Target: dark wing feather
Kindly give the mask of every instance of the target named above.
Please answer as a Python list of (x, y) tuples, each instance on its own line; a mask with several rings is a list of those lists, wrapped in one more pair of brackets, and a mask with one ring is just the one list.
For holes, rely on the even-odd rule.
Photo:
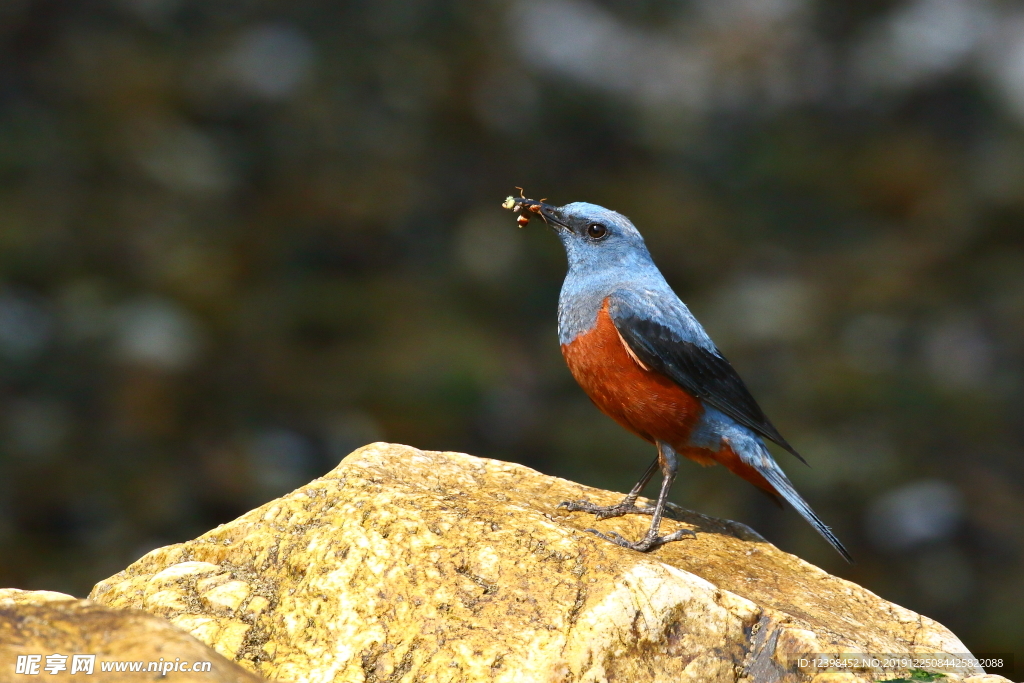
[(694, 395), (760, 435), (776, 443), (806, 464), (805, 460), (781, 435), (764, 414), (737, 373), (724, 357), (695, 343), (683, 340), (668, 327), (658, 322), (619, 311), (618, 315), (613, 316), (613, 321), (620, 335), (643, 364), (669, 378)]

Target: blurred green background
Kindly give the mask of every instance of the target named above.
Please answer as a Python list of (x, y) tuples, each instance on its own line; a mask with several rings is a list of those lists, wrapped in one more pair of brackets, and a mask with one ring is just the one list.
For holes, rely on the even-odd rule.
[(591, 485), (627, 491), (654, 451), (599, 413), (570, 378), (557, 348), (555, 309), (565, 265), (561, 246), (536, 222), (522, 231), (499, 203), (518, 185), (557, 204), (586, 200), (619, 210), (636, 221), (664, 273), (747, 381), (767, 413), (814, 467), (778, 455), (798, 487), (858, 559), (849, 567), (793, 512), (779, 509), (724, 469), (684, 464), (672, 499), (689, 508), (746, 522), (785, 549), (949, 626), (976, 652), (1012, 651), (1024, 641), (1024, 231), (1024, 5), (982, 0), (816, 2), (809, 0), (377, 0), (371, 1), (7, 0), (0, 5), (0, 585), (82, 594), (153, 547), (191, 538), (327, 471), (355, 447), (380, 439), (510, 460)]

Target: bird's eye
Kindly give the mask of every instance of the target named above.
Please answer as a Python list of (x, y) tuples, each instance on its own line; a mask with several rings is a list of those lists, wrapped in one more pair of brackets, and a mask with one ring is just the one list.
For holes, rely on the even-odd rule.
[(586, 230), (589, 237), (596, 240), (604, 238), (607, 235), (608, 231), (606, 227), (598, 223), (594, 223), (587, 226)]

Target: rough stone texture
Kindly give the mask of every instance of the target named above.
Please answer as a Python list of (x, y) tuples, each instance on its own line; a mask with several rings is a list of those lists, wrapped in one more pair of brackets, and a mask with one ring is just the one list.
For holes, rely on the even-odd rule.
[[(139, 682), (155, 680), (203, 683), (255, 683), (262, 679), (223, 657), (201, 642), (159, 618), (134, 610), (118, 610), (56, 592), (0, 589), (0, 681), (36, 680), (65, 681)], [(125, 661), (158, 662), (161, 658), (165, 661), (211, 662), (213, 668), (208, 672), (169, 672), (165, 677), (156, 672), (102, 672), (100, 662), (108, 660)], [(72, 654), (97, 654), (93, 675), (82, 674), (70, 675)], [(18, 655), (42, 655), (39, 672), (36, 676), (15, 674)], [(54, 654), (67, 655), (64, 671), (52, 674), (43, 669), (47, 663), (45, 657)]]
[[(91, 598), (109, 606), (140, 609), (163, 616), (232, 659), (269, 678), (300, 681), (812, 681), (821, 683), (896, 677), (900, 671), (837, 674), (796, 667), (794, 657), (808, 653), (965, 653), (965, 647), (944, 627), (775, 548), (745, 526), (677, 509), (663, 527), (665, 534), (686, 525), (698, 536), (642, 555), (585, 534), (593, 517), (556, 511), (558, 501), (584, 497), (612, 504), (621, 494), (592, 489), (508, 463), (379, 443), (355, 451), (328, 475), (187, 543), (157, 549), (94, 588)], [(637, 538), (650, 520), (633, 516), (595, 524)], [(951, 681), (983, 673), (979, 670), (948, 671)]]

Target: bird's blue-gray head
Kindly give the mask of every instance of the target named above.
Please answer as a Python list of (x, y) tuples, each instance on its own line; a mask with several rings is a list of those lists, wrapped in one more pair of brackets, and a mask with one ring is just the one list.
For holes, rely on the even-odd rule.
[[(532, 200), (516, 199), (506, 202), (506, 207), (519, 211), (526, 217), (537, 215), (542, 218), (561, 240), (566, 251), (570, 271), (583, 269), (591, 272), (620, 268), (634, 268), (653, 265), (643, 238), (629, 219), (616, 212), (597, 205), (583, 202), (576, 202), (559, 207)], [(520, 217), (521, 225), (526, 221)]]

